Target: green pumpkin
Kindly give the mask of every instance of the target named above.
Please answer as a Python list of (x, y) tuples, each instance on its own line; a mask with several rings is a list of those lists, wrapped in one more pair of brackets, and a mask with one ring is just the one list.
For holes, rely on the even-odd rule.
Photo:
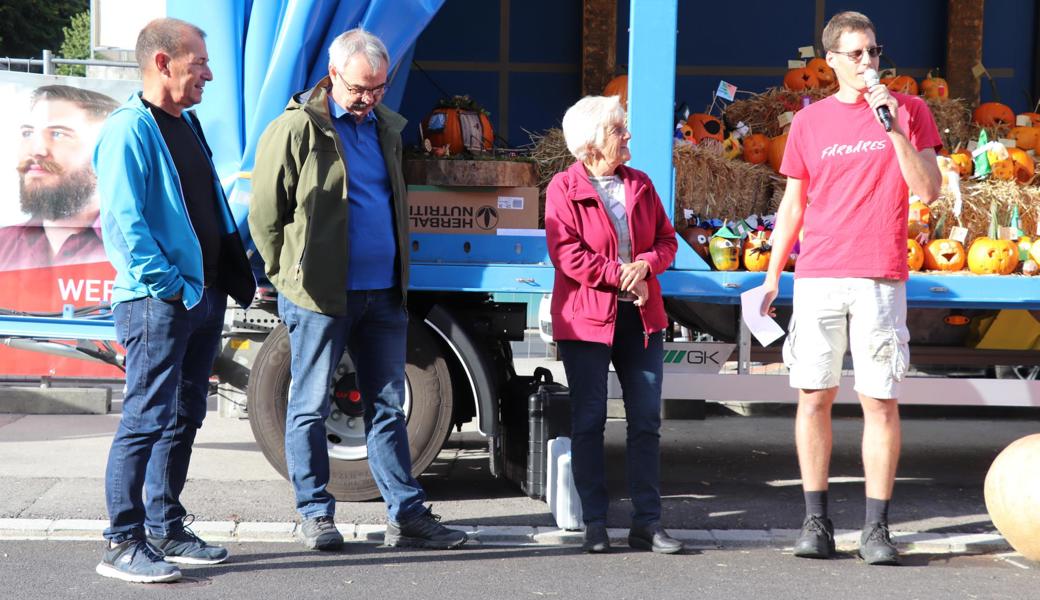
[(725, 236), (715, 235), (709, 240), (709, 251), (712, 261), (716, 268), (721, 271), (734, 271), (738, 269), (739, 265), (739, 239), (733, 239)]

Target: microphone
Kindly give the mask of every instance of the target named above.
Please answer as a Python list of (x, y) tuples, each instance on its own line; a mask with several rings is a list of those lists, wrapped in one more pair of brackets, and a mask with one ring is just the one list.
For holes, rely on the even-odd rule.
[[(892, 116), (890, 110), (885, 104), (877, 108), (877, 113), (887, 133), (892, 131)], [(872, 88), (880, 83), (878, 74), (873, 68), (869, 68), (864, 71), (863, 76), (868, 89)]]

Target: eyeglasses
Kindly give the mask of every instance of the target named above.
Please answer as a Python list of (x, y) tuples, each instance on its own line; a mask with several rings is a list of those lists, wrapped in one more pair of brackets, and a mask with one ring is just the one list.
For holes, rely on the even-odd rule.
[(615, 136), (622, 137), (628, 133), (629, 129), (623, 125), (618, 126), (607, 127), (606, 133), (610, 136)]
[(346, 92), (356, 96), (362, 97), (367, 94), (371, 95), (374, 98), (380, 98), (386, 91), (387, 83), (384, 83), (378, 86), (372, 88), (368, 88), (352, 85), (346, 82), (341, 75), (337, 71), (336, 75), (340, 80), (343, 85)]
[(868, 54), (871, 59), (876, 58), (882, 55), (883, 47), (879, 45), (879, 46), (870, 47), (865, 49), (859, 49), (845, 52), (837, 51), (830, 51), (836, 54), (844, 55), (852, 61), (857, 63), (861, 61), (864, 53)]

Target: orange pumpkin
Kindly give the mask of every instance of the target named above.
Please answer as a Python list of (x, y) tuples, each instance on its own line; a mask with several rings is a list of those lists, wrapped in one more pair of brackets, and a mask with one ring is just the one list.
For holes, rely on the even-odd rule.
[(760, 164), (766, 162), (769, 157), (769, 151), (770, 141), (768, 137), (760, 133), (755, 133), (749, 135), (744, 138), (743, 149), (743, 157), (746, 162), (754, 164)]
[(949, 95), (949, 87), (947, 81), (942, 78), (932, 76), (930, 72), (925, 79), (921, 81), (920, 88), (922, 95), (929, 99), (944, 101), (948, 99)]
[(964, 247), (959, 241), (950, 239), (936, 239), (929, 242), (925, 248), (924, 259), (924, 267), (928, 270), (953, 272), (963, 270), (966, 262), (966, 256)]
[(808, 61), (806, 67), (816, 78), (820, 87), (829, 87), (837, 83), (835, 72), (827, 63), (825, 58), (819, 57), (815, 57)]
[(927, 204), (918, 199), (909, 205), (908, 226), (908, 238), (916, 238), (922, 233), (927, 234), (930, 230), (930, 210)]
[(687, 123), (692, 129), (694, 138), (698, 143), (705, 138), (717, 139), (720, 143), (724, 140), (723, 125), (719, 119), (709, 114), (695, 113), (688, 116)]
[(627, 104), (628, 84), (627, 75), (620, 75), (613, 78), (605, 87), (603, 91), (603, 96), (618, 96), (622, 106), (627, 112)]
[(1011, 129), (1008, 134), (1009, 138), (1014, 139), (1016, 143), (1016, 147), (1026, 150), (1037, 150), (1040, 143), (1040, 127), (1032, 126), (1016, 126)]
[(915, 239), (907, 239), (907, 255), (908, 267), (910, 271), (919, 271), (924, 263), (924, 251), (920, 244)]
[(768, 153), (768, 160), (770, 165), (775, 171), (779, 172), (782, 162), (788, 134), (785, 133), (778, 136), (771, 138)]
[(890, 91), (911, 95), (918, 95), (918, 85), (915, 79), (907, 75), (900, 75), (895, 77), (890, 78), (886, 84)]
[(1030, 123), (1032, 127), (1040, 127), (1040, 113), (1032, 112), (1025, 112), (1018, 115), (1019, 116), (1026, 116), (1030, 119)]
[(1009, 159), (1013, 164), (1014, 174), (1014, 179), (1020, 183), (1028, 183), (1033, 179), (1035, 168), (1034, 161), (1026, 151), (1017, 147), (1007, 148)]
[(998, 274), (1005, 275), (1013, 273), (1019, 262), (1017, 245), (1014, 241), (995, 239), (988, 237), (980, 237), (973, 242), (968, 250), (967, 263), (970, 271), (977, 274)]
[(1009, 158), (1001, 160), (995, 160), (990, 163), (991, 171), (991, 177), (998, 180), (1009, 181), (1014, 180), (1016, 176), (1016, 164)]
[(1015, 113), (1007, 106), (997, 102), (988, 102), (979, 105), (973, 112), (972, 117), (972, 121), (977, 124), (984, 127), (1012, 126), (1015, 122)]
[(465, 149), (474, 152), (486, 152), (492, 149), (494, 137), (493, 129), (487, 115), (480, 111), (473, 111), (450, 107), (441, 107), (435, 109), (424, 118), (422, 124), (422, 132), (434, 148), (447, 146), (451, 154), (461, 154)]
[(973, 173), (974, 165), (973, 159), (969, 151), (962, 149), (951, 154), (950, 157), (962, 178), (970, 177)]
[(693, 144), (697, 143), (697, 140), (695, 139), (693, 129), (689, 125), (684, 123), (679, 129), (683, 140)]
[(767, 271), (771, 255), (771, 244), (769, 241), (769, 233), (765, 231), (757, 231), (752, 233), (744, 244), (743, 259), (744, 265), (747, 270), (756, 272)]
[(795, 91), (802, 91), (819, 87), (820, 83), (814, 72), (806, 68), (794, 68), (787, 71), (784, 78), (784, 86), (789, 89)]

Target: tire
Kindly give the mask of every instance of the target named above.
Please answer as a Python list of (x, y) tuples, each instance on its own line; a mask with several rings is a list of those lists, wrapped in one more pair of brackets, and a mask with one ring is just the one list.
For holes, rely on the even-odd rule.
[[(453, 419), (453, 390), (448, 365), (442, 352), (442, 347), (423, 325), (410, 320), (408, 331), (405, 410), (413, 476), (421, 474), (436, 457), (450, 433)], [(280, 324), (270, 333), (258, 354), (252, 370), (247, 391), (248, 412), (254, 436), (266, 459), (284, 477), (288, 478), (284, 451), (286, 411), (290, 381), (290, 350), (288, 329)], [(338, 501), (362, 501), (380, 498), (380, 493), (371, 475), (363, 438), (363, 424), (359, 418), (355, 428), (360, 427), (359, 434), (344, 445), (338, 436), (330, 435), (330, 481), (327, 489)], [(332, 413), (326, 422), (328, 431), (336, 430), (335, 418), (346, 419), (334, 404)], [(345, 375), (354, 376), (349, 357), (345, 355), (341, 368), (345, 367)]]

